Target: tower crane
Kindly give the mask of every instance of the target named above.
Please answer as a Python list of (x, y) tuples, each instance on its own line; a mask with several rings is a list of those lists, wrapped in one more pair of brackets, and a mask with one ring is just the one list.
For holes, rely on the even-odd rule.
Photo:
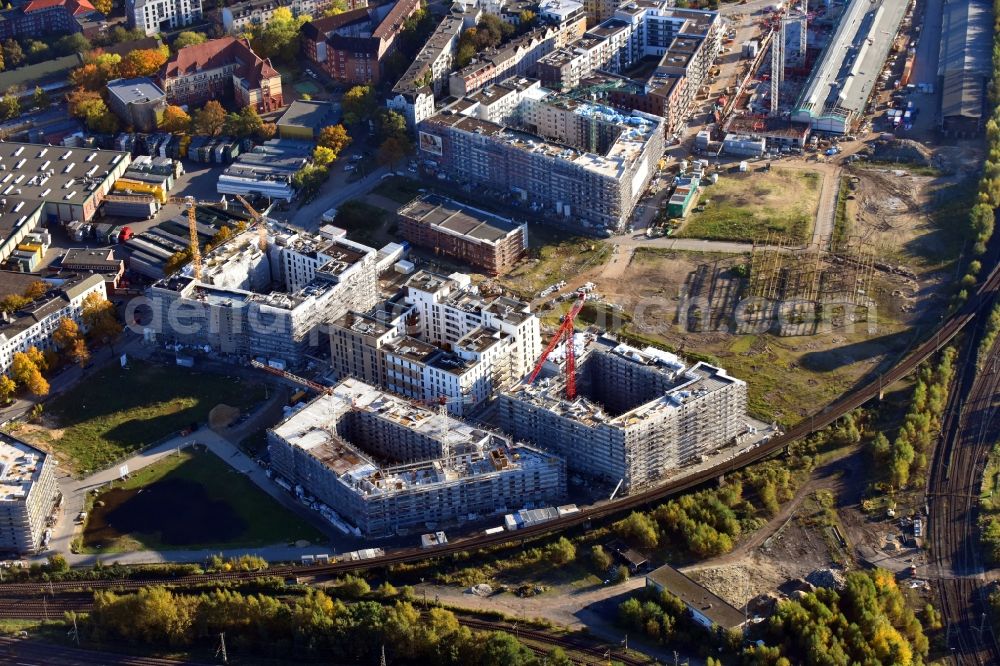
[(251, 358), (250, 365), (254, 367), (291, 382), (295, 383), (320, 394), (332, 394), (332, 388), (317, 383), (294, 374), (271, 366)]
[(235, 197), (245, 208), (257, 225), (259, 240), (259, 248), (266, 253), (267, 247), (267, 234), (266, 217), (255, 209), (242, 195), (236, 194)]
[(168, 202), (186, 206), (189, 232), (189, 247), (192, 259), (193, 273), (196, 280), (200, 280), (201, 274), (201, 260), (200, 247), (198, 238), (196, 212), (196, 205), (201, 204), (205, 205), (211, 202), (197, 202), (193, 196), (188, 196), (184, 197), (172, 197), (168, 198)]
[(547, 358), (561, 340), (565, 338), (567, 342), (565, 371), (566, 379), (566, 399), (573, 400), (576, 396), (576, 390), (574, 330), (574, 319), (581, 312), (586, 300), (586, 294), (578, 291), (578, 298), (571, 308), (563, 318), (559, 328), (539, 358), (528, 380), (528, 384), (533, 384), (537, 378)]

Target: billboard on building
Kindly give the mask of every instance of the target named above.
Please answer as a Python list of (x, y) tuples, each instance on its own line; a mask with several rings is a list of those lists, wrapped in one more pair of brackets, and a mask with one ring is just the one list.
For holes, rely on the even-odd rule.
[(439, 156), (443, 156), (443, 145), (441, 137), (420, 130), (419, 135), (419, 148), (423, 151)]

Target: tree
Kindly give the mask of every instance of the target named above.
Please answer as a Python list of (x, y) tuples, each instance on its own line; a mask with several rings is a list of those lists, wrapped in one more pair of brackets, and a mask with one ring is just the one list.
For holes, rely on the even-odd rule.
[(277, 127), (275, 123), (268, 123), (266, 122), (262, 124), (258, 134), (259, 139), (266, 141), (271, 139), (277, 134)]
[(178, 51), (186, 47), (201, 44), (208, 40), (207, 36), (204, 33), (192, 31), (181, 31), (178, 35), (173, 44), (174, 51)]
[(630, 572), (627, 566), (621, 565), (615, 571), (613, 578), (613, 583), (620, 584), (628, 581), (630, 577)]
[(351, 138), (346, 129), (342, 124), (338, 124), (322, 128), (317, 142), (319, 146), (331, 149), (337, 155), (341, 154), (346, 147), (351, 144)]
[(25, 387), (32, 393), (37, 396), (44, 396), (48, 394), (49, 390), (49, 385), (42, 375), (41, 371), (28, 353), (24, 352), (15, 352), (12, 357), (11, 372), (12, 377), (16, 383)]
[(26, 288), (23, 294), (26, 298), (32, 301), (37, 300), (48, 293), (50, 286), (48, 283), (43, 280), (33, 280)]
[(82, 367), (86, 365), (90, 358), (90, 353), (85, 341), (81, 338), (76, 340), (68, 355), (70, 359)]
[(367, 595), (370, 591), (370, 585), (362, 578), (348, 574), (344, 578), (340, 586), (340, 590), (347, 596), (351, 598), (357, 599)]
[(314, 195), (328, 178), (329, 172), (326, 167), (314, 164), (307, 164), (294, 174), (292, 180), (293, 186), (307, 199)]
[(634, 512), (625, 518), (613, 524), (613, 529), (623, 538), (643, 548), (656, 548), (659, 538), (655, 523), (650, 517), (642, 513)]
[(169, 105), (164, 110), (158, 126), (163, 130), (172, 133), (183, 133), (190, 130), (192, 121), (191, 116), (186, 113), (181, 107), (174, 105)]
[(20, 103), (18, 97), (9, 93), (0, 98), (0, 119), (7, 120), (15, 117), (19, 115), (21, 111)]
[(227, 115), (224, 129), (224, 133), (242, 138), (250, 137), (259, 133), (263, 125), (263, 122), (255, 108), (251, 106), (246, 106), (237, 113), (231, 113)]
[(0, 311), (7, 313), (13, 313), (29, 304), (30, 300), (19, 294), (11, 294), (0, 300)]
[(525, 9), (520, 12), (519, 17), (519, 26), (521, 30), (525, 31), (532, 26), (533, 26), (537, 19), (537, 15), (533, 11)]
[(344, 12), (347, 11), (347, 3), (343, 0), (336, 0), (323, 12), (322, 16), (325, 17), (335, 16)]
[(269, 22), (264, 26), (255, 27), (251, 34), (251, 43), (255, 52), (263, 58), (274, 58), (281, 61), (291, 63), (295, 61), (299, 51), (300, 28), (312, 18), (308, 15), (294, 16), (288, 7), (278, 7), (273, 13)]
[(384, 140), (390, 138), (394, 138), (408, 140), (406, 121), (402, 115), (395, 111), (383, 109), (378, 113), (378, 134), (380, 139)]
[(563, 649), (559, 647), (555, 647), (547, 655), (544, 662), (547, 666), (571, 666), (574, 662), (568, 657)]
[(41, 86), (36, 86), (33, 95), (33, 104), (35, 108), (40, 109), (47, 108), (51, 102), (48, 94)]
[(0, 402), (9, 403), (16, 390), (16, 384), (9, 376), (5, 375), (0, 375)]
[(25, 58), (24, 53), (19, 43), (12, 38), (7, 40), (3, 44), (3, 49), (6, 65), (8, 69), (15, 69), (24, 63)]
[(546, 555), (548, 560), (557, 566), (562, 566), (574, 560), (576, 556), (576, 548), (569, 540), (561, 536), (558, 540), (550, 544), (546, 549)]
[(117, 336), (121, 332), (122, 327), (117, 317), (114, 304), (98, 292), (93, 292), (84, 299), (82, 306), (82, 320), (89, 339), (105, 342)]
[(119, 67), (119, 76), (124, 78), (147, 77), (152, 76), (158, 72), (166, 62), (168, 55), (165, 49), (137, 49), (129, 52), (124, 56)]
[(214, 136), (220, 133), (225, 124), (227, 116), (225, 111), (220, 103), (215, 100), (210, 100), (203, 108), (195, 112), (193, 118), (193, 126), (195, 134)]
[(379, 146), (376, 158), (380, 165), (391, 167), (404, 158), (412, 149), (407, 139), (393, 136), (388, 138)]
[(344, 95), (342, 101), (342, 106), (344, 121), (348, 124), (356, 124), (369, 120), (377, 108), (372, 86), (361, 85), (350, 88)]
[(68, 317), (63, 317), (59, 321), (55, 330), (52, 335), (54, 342), (59, 349), (65, 353), (70, 351), (81, 337), (81, 333), (77, 324), (74, 320)]
[(117, 132), (120, 124), (118, 119), (108, 108), (100, 95), (77, 102), (74, 115), (83, 119), (90, 130), (97, 133), (110, 134)]
[(93, 0), (92, 4), (97, 11), (106, 16), (110, 15), (113, 8), (113, 4), (112, 0)]
[(602, 573), (602, 575), (608, 571), (613, 563), (613, 559), (600, 544), (595, 544), (591, 550), (591, 559), (596, 569)]
[(313, 156), (313, 162), (321, 166), (327, 166), (336, 160), (337, 156), (335, 152), (331, 149), (323, 146), (318, 146), (314, 149)]
[(48, 557), (47, 567), (46, 567), (49, 573), (62, 574), (66, 573), (71, 569), (65, 556), (57, 553)]
[(90, 41), (81, 33), (76, 32), (59, 38), (54, 45), (55, 50), (61, 55), (70, 55), (76, 53), (84, 54), (90, 52), (92, 48)]

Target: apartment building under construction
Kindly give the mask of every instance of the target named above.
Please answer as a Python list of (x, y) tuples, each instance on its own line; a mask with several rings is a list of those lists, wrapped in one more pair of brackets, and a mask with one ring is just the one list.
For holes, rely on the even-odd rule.
[(578, 396), (572, 401), (565, 399), (565, 380), (559, 363), (565, 354), (564, 346), (553, 353), (534, 386), (525, 382), (498, 396), (497, 421), (501, 429), (518, 439), (523, 439), (565, 457), (571, 470), (616, 484), (621, 481), (624, 490), (654, 483), (671, 470), (695, 462), (703, 455), (730, 443), (746, 430), (746, 383), (703, 361), (688, 368), (677, 356), (651, 347), (640, 350), (607, 338), (576, 334)]
[(274, 472), (324, 515), (334, 512), (368, 537), (381, 537), (435, 528), (537, 506), (549, 506), (564, 496), (566, 484), (565, 462), (561, 457), (519, 444), (500, 434), (475, 427), (435, 410), (387, 393), (355, 379), (346, 379), (326, 395), (321, 395), (268, 432), (268, 447)]

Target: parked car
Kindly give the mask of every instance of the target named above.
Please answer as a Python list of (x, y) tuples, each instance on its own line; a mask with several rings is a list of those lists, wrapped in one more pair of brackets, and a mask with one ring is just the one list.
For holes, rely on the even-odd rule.
[(335, 207), (333, 207), (324, 212), (321, 217), (324, 222), (330, 223), (334, 222), (337, 215), (338, 209)]

